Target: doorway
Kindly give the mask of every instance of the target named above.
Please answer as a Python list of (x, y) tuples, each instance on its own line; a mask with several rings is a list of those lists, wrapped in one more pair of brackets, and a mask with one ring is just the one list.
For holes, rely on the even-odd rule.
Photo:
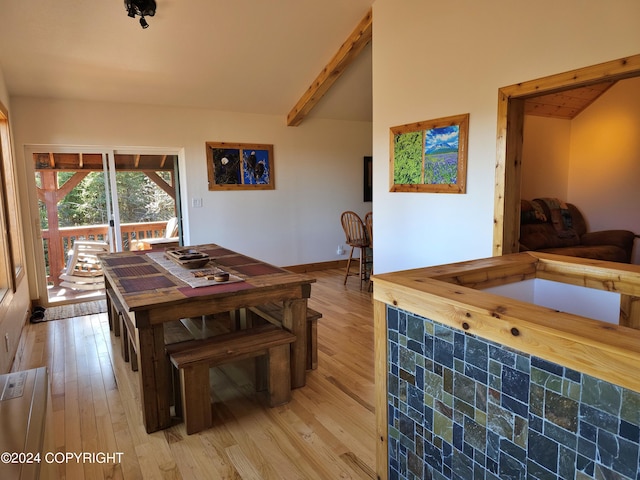
[[(39, 300), (44, 305), (75, 303), (104, 297), (104, 290), (100, 272), (90, 271), (95, 266), (89, 265), (89, 271), (79, 270), (75, 262), (74, 245), (96, 244), (109, 251), (129, 250), (134, 242), (144, 238), (164, 236), (167, 223), (174, 218), (180, 226), (179, 176), (177, 152), (125, 151), (121, 150), (95, 151), (84, 148), (56, 148), (29, 148), (27, 156), (33, 163), (38, 206), (39, 230), (37, 237), (42, 239), (37, 268), (41, 273), (38, 277)], [(92, 275), (96, 278), (77, 278)]]
[(500, 255), (518, 252), (518, 246), (520, 223), (520, 192), (525, 105), (526, 100), (544, 95), (602, 83), (640, 76), (640, 55), (633, 56), (543, 78), (501, 88), (498, 94), (498, 118), (497, 151), (494, 211), (493, 255)]

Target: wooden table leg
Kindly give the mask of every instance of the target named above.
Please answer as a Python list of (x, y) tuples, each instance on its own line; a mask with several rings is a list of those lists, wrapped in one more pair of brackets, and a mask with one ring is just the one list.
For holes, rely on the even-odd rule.
[(111, 295), (113, 290), (109, 283), (107, 278), (105, 276), (105, 286), (107, 311), (110, 330), (112, 330), (116, 337), (120, 336), (120, 327), (119, 323), (118, 312), (112, 300)]
[[(139, 343), (139, 374), (143, 420), (147, 434), (170, 426), (170, 412), (171, 394), (169, 362), (165, 353), (164, 336), (164, 328), (162, 324), (158, 324), (138, 329)], [(136, 324), (146, 322), (138, 322), (138, 315), (145, 315), (145, 312), (136, 312)]]
[(291, 388), (296, 388), (303, 387), (305, 384), (307, 349), (307, 324), (306, 319), (307, 301), (306, 297), (301, 299), (289, 300), (283, 302), (283, 327), (290, 331), (296, 336), (296, 340), (291, 346)]

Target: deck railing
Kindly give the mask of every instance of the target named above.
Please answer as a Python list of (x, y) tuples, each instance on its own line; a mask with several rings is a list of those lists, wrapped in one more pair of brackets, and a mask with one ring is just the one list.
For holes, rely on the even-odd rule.
[[(47, 269), (47, 283), (58, 286), (60, 282), (59, 276), (66, 264), (68, 251), (72, 249), (74, 241), (78, 239), (108, 241), (108, 225), (89, 225), (91, 226), (61, 227), (55, 236), (48, 230), (42, 230), (44, 252)], [(133, 240), (139, 240), (145, 238), (163, 238), (165, 234), (166, 221), (159, 222), (131, 223), (121, 224), (121, 231), (123, 239), (123, 250), (128, 250)], [(53, 242), (57, 242), (58, 250), (64, 254), (50, 257), (49, 252), (57, 250), (49, 248)]]

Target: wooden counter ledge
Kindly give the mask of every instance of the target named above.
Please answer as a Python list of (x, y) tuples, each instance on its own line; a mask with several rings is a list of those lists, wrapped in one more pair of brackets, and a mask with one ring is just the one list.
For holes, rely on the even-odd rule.
[[(441, 323), (591, 375), (621, 386), (640, 392), (640, 377), (636, 374), (640, 359), (640, 290), (640, 266), (538, 253), (527, 252), (447, 265), (374, 275), (374, 300), (417, 314)], [(575, 315), (481, 291), (477, 289), (537, 278), (619, 293), (621, 297), (620, 323), (616, 325)]]
[[(412, 467), (447, 474), (441, 463), (453, 447), (451, 435), (455, 429), (461, 437), (468, 422), (454, 423), (467, 415), (479, 415), (478, 429), (486, 435), (491, 427), (484, 424), (496, 411), (513, 420), (517, 416), (494, 399), (473, 406), (465, 403), (476, 382), (480, 392), (488, 388), (494, 397), (501, 398), (500, 376), (488, 387), (491, 374), (476, 378), (466, 377), (466, 355), (482, 354), (481, 345), (493, 342), (504, 355), (533, 358), (559, 367), (557, 372), (581, 373), (612, 386), (607, 389), (621, 403), (620, 394), (629, 402), (620, 412), (636, 411), (636, 402), (640, 401), (640, 377), (637, 373), (640, 360), (640, 266), (539, 253), (526, 252), (497, 257), (374, 275), (374, 324), (376, 393), (377, 475), (383, 480), (407, 467), (410, 454), (420, 457), (419, 449), (405, 454), (400, 440), (422, 435), (415, 443), (421, 445), (433, 436), (437, 446), (446, 443), (449, 450), (431, 445), (430, 459), (436, 462)], [(420, 317), (426, 325), (442, 325), (439, 354), (436, 361), (434, 332), (423, 335), (434, 343), (420, 349)], [(544, 437), (529, 424), (531, 418), (540, 418), (523, 413), (517, 426), (524, 428), (523, 439), (529, 434), (559, 448), (555, 439)], [(471, 335), (455, 339), (465, 345), (469, 337), (474, 346), (471, 351), (457, 352), (454, 359), (451, 328)], [(543, 387), (530, 384), (528, 373), (522, 373), (520, 391), (546, 391)], [(526, 398), (519, 403), (522, 412), (537, 412), (543, 416), (538, 397), (530, 408)], [(504, 466), (525, 473), (531, 464), (528, 455), (520, 464)], [(523, 452), (536, 456), (539, 445), (534, 441), (521, 446)], [(456, 450), (461, 462), (473, 463), (466, 451)], [(552, 391), (551, 398), (563, 398), (567, 405), (579, 404)], [(630, 413), (627, 422), (638, 425), (637, 413)], [(607, 320), (603, 321), (566, 312), (570, 310)], [(424, 396), (423, 414), (414, 405)], [(529, 299), (537, 304), (504, 296), (506, 289), (510, 296)], [(594, 290), (619, 293), (619, 316), (617, 309), (618, 297)], [(564, 449), (576, 456), (575, 448), (565, 444)], [(578, 419), (566, 412), (568, 421), (577, 424)], [(504, 432), (506, 445), (515, 440)], [(469, 388), (455, 389), (456, 380)], [(499, 360), (488, 363), (499, 370)], [(472, 364), (469, 371), (471, 377), (477, 364)], [(593, 381), (588, 380), (588, 388), (596, 388)], [(491, 404), (492, 414), (487, 412), (486, 403)], [(586, 401), (595, 393), (587, 390)], [(614, 468), (608, 463), (597, 468)], [(601, 456), (589, 460), (601, 463)], [(514, 283), (535, 280), (519, 286)], [(623, 462), (622, 469), (633, 468)], [(565, 310), (544, 307), (541, 303)], [(564, 283), (556, 286), (545, 281)], [(598, 316), (593, 310), (606, 311)], [(455, 409), (465, 404), (463, 412)], [(445, 412), (435, 412), (441, 405)], [(575, 287), (596, 289), (585, 291)], [(427, 378), (435, 383), (427, 386)], [(483, 444), (478, 449), (489, 448)]]

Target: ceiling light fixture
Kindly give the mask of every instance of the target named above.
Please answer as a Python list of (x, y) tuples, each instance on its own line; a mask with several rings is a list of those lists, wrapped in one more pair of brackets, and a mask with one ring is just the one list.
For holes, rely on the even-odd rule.
[(145, 16), (154, 16), (156, 9), (156, 4), (155, 0), (124, 0), (125, 7), (127, 11), (128, 16), (134, 19), (136, 15), (140, 15), (140, 24), (144, 30), (150, 26), (146, 21)]

